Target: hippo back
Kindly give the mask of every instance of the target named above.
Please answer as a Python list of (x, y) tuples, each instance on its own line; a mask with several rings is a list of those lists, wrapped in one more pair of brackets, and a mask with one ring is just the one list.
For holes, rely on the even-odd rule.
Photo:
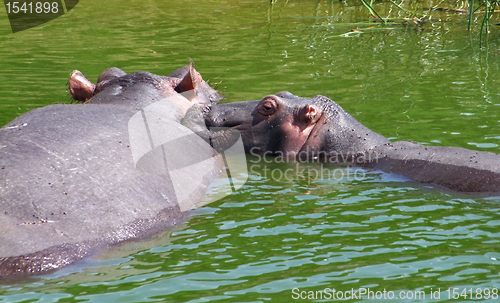
[[(138, 112), (132, 108), (101, 104), (54, 105), (34, 110), (18, 118), (0, 130), (0, 242), (0, 278), (36, 273), (58, 268), (95, 252), (104, 246), (153, 233), (179, 220), (184, 215), (177, 202), (171, 178), (168, 174), (154, 174), (138, 171), (132, 156), (128, 127), (130, 118)], [(189, 197), (195, 201), (201, 199), (211, 178), (218, 172), (217, 163), (211, 162), (201, 170), (193, 172), (192, 178), (203, 179)], [(188, 129), (177, 123), (171, 123), (172, 132), (191, 133)], [(196, 143), (198, 149), (211, 153), (211, 147), (200, 138)], [(190, 182), (188, 174), (185, 181)]]

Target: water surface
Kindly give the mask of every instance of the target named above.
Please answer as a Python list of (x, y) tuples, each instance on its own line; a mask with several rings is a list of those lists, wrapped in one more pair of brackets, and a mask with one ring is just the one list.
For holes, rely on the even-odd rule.
[[(143, 70), (159, 74), (167, 74), (193, 59), (198, 71), (224, 94), (227, 102), (258, 99), (285, 89), (301, 96), (326, 95), (336, 101), (364, 125), (393, 140), (408, 140), (426, 144), (461, 147), (498, 153), (500, 141), (500, 107), (499, 31), (493, 27), (484, 48), (480, 48), (476, 28), (470, 35), (466, 30), (466, 17), (451, 12), (431, 12), (433, 22), (420, 25), (409, 24), (384, 26), (371, 22), (366, 11), (359, 4), (331, 1), (279, 1), (273, 6), (267, 1), (82, 1), (67, 14), (41, 26), (12, 35), (5, 12), (0, 20), (0, 126), (33, 108), (56, 103), (70, 102), (66, 84), (70, 71), (78, 68), (93, 82), (106, 67), (117, 66), (128, 72)], [(372, 291), (424, 291), (426, 298), (392, 300), (396, 302), (448, 301), (448, 288), (467, 292), (457, 301), (470, 301), (470, 293), (500, 288), (499, 236), (500, 230), (499, 198), (460, 194), (411, 182), (399, 176), (371, 170), (360, 170), (355, 177), (319, 178), (312, 174), (320, 164), (272, 164), (254, 166), (247, 185), (233, 195), (193, 211), (186, 221), (153, 238), (116, 247), (52, 275), (0, 287), (0, 302), (291, 302), (294, 288), (315, 293), (328, 288), (342, 291), (369, 287)], [(394, 18), (399, 16), (389, 4), (380, 4), (378, 9)], [(279, 172), (290, 168), (297, 171), (291, 178), (279, 177)], [(440, 300), (431, 299), (430, 293), (440, 291)], [(327, 167), (331, 170), (345, 171), (346, 167)], [(427, 1), (427, 7), (439, 4)]]

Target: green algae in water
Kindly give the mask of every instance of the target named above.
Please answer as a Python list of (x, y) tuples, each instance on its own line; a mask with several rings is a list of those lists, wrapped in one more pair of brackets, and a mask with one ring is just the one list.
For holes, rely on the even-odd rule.
[[(228, 102), (259, 99), (268, 94), (286, 90), (300, 96), (328, 95), (368, 128), (394, 140), (413, 140), (421, 143), (499, 152), (499, 58), (498, 30), (491, 29), (488, 48), (477, 49), (477, 36), (469, 36), (466, 30), (467, 20), (450, 13), (440, 12), (443, 21), (423, 26), (423, 30), (402, 26), (395, 30), (364, 30), (362, 34), (346, 38), (336, 37), (366, 21), (366, 11), (361, 7), (345, 7), (335, 1), (278, 2), (273, 6), (261, 1), (202, 1), (184, 1), (177, 5), (160, 1), (82, 1), (66, 15), (35, 28), (12, 35), (5, 19), (0, 19), (0, 120), (2, 125), (32, 108), (69, 101), (66, 84), (70, 72), (77, 68), (94, 81), (104, 69), (114, 65), (128, 72), (144, 70), (158, 74), (167, 74), (193, 59), (204, 78), (216, 83)], [(0, 287), (0, 302), (151, 302), (222, 302), (251, 301), (291, 302), (294, 288), (304, 291), (320, 291), (330, 287), (340, 291), (362, 288), (399, 292), (423, 290), (430, 302), (430, 292), (441, 288), (442, 302), (449, 288), (484, 290), (499, 287), (499, 200), (455, 193), (415, 183), (402, 177), (364, 169), (362, 179), (313, 179), (265, 177), (262, 166), (255, 168), (246, 185), (233, 195), (193, 211), (186, 221), (152, 238), (111, 248), (92, 259), (87, 259), (54, 274)], [(272, 169), (285, 170), (294, 164), (269, 164)], [(496, 302), (491, 298), (483, 302)]]

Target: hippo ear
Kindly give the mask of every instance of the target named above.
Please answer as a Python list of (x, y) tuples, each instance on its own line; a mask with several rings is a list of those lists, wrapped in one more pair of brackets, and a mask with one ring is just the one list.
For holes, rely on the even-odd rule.
[[(178, 85), (174, 88), (177, 93), (179, 93), (189, 100), (195, 103), (207, 105), (218, 102), (222, 99), (222, 96), (214, 89), (203, 80), (201, 75), (195, 70), (192, 61), (185, 76), (181, 80)], [(177, 70), (180, 71), (181, 69)]]
[(189, 92), (190, 91), (194, 91), (197, 85), (198, 84), (202, 82), (202, 79), (200, 74), (195, 70), (192, 61), (189, 66), (189, 69), (187, 73), (182, 79), (180, 83), (175, 87), (175, 91), (179, 93)]
[(70, 78), (68, 83), (70, 92), (74, 100), (84, 102), (90, 99), (94, 94), (96, 86), (88, 80), (80, 71), (76, 70), (71, 73)]

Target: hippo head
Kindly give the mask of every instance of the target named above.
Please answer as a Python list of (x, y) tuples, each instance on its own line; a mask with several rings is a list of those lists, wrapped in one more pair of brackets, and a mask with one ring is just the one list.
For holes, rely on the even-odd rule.
[(137, 72), (129, 74), (115, 67), (106, 69), (99, 77), (95, 85), (80, 72), (76, 70), (72, 72), (69, 82), (69, 90), (74, 100), (88, 103), (101, 104), (112, 104), (129, 106), (137, 108), (142, 108), (163, 98), (175, 96), (179, 94), (193, 103), (199, 104), (203, 106), (208, 106), (221, 100), (222, 98), (218, 92), (207, 84), (202, 78), (200, 74), (196, 71), (192, 64), (182, 67), (173, 72), (167, 76), (161, 76), (146, 72)]
[(240, 131), (245, 147), (246, 152), (257, 154), (269, 153), (290, 158), (316, 157), (334, 153), (354, 156), (365, 153), (374, 147), (389, 142), (386, 138), (369, 130), (350, 115), (336, 103), (327, 97), (319, 95), (311, 98), (304, 98), (298, 97), (288, 92), (280, 92), (273, 95), (269, 95), (258, 101), (240, 102), (218, 105), (205, 118), (207, 127), (231, 127)]

